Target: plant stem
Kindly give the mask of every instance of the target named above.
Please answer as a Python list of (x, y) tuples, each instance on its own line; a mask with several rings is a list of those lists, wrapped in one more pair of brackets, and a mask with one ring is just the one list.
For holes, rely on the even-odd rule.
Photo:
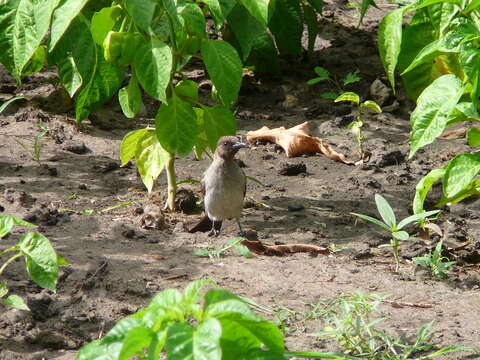
[(167, 200), (165, 205), (165, 209), (167, 209), (171, 211), (175, 211), (176, 206), (175, 205), (175, 199), (177, 190), (177, 186), (175, 170), (175, 158), (174, 154), (169, 153), (169, 157), (166, 168), (168, 185), (167, 192)]
[(14, 255), (4, 263), (0, 269), (0, 275), (2, 274), (4, 270), (7, 266), (18, 258), (23, 256), (24, 254), (21, 252), (18, 253)]
[(398, 248), (398, 240), (397, 240), (394, 238), (392, 238), (391, 243), (395, 260), (396, 262), (395, 272), (397, 272), (398, 274), (399, 269), (399, 265)]

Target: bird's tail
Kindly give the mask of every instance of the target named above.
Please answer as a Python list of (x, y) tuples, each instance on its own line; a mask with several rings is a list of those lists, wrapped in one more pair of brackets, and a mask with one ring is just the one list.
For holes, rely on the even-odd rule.
[[(194, 227), (189, 230), (189, 233), (202, 232), (207, 232), (211, 230), (213, 222), (212, 221), (206, 214)], [(222, 221), (220, 220), (216, 220), (215, 223), (215, 230), (219, 232), (222, 226)]]

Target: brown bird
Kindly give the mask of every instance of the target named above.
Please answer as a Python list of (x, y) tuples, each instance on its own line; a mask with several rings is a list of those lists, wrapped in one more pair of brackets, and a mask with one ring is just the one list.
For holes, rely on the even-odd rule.
[(246, 177), (243, 171), (234, 159), (235, 156), (239, 149), (248, 147), (245, 143), (241, 142), (237, 137), (231, 136), (226, 136), (219, 139), (212, 163), (208, 168), (204, 174), (203, 180), (204, 190), (204, 204), (207, 217), (202, 220), (189, 232), (204, 231), (206, 224), (211, 222), (210, 236), (219, 234), (223, 219), (236, 219), (239, 228), (240, 234), (244, 234), (240, 223), (240, 219), (246, 190)]

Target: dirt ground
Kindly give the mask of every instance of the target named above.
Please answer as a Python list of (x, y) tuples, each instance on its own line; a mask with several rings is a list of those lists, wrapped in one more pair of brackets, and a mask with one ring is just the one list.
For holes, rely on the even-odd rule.
[[(72, 359), (83, 344), (103, 336), (119, 319), (138, 310), (158, 292), (166, 288), (182, 288), (191, 280), (211, 277), (221, 286), (271, 308), (287, 308), (300, 313), (309, 309), (307, 304), (353, 291), (387, 294), (400, 304), (382, 304), (382, 315), (389, 318), (383, 325), (395, 334), (411, 339), (421, 325), (435, 318), (435, 341), (441, 345), (479, 346), (480, 342), (480, 226), (478, 197), (444, 209), (437, 222), (443, 231), (450, 258), (457, 262), (446, 281), (434, 280), (415, 268), (410, 259), (431, 250), (436, 243), (413, 237), (414, 243), (401, 248), (402, 263), (399, 274), (393, 272), (394, 262), (389, 250), (377, 248), (390, 240), (370, 224), (359, 222), (351, 215), (352, 211), (375, 216), (374, 193), (383, 194), (393, 206), (399, 219), (409, 215), (416, 182), (431, 169), (442, 166), (456, 153), (469, 150), (463, 138), (438, 140), (408, 161), (409, 112), (414, 108), (400, 90), (396, 104), (381, 114), (368, 116), (365, 126), (365, 148), (373, 154), (369, 162), (358, 166), (348, 166), (318, 155), (289, 158), (273, 144), (255, 144), (239, 153), (239, 157), (245, 164), (245, 172), (263, 183), (249, 182), (243, 220), (246, 229), (255, 231), (262, 243), (305, 243), (336, 247), (342, 250), (331, 256), (300, 254), (283, 257), (257, 257), (247, 259), (232, 251), (214, 261), (196, 256), (193, 252), (210, 244), (222, 244), (236, 235), (236, 223), (227, 221), (220, 237), (213, 239), (202, 233), (191, 234), (186, 231), (201, 217), (201, 211), (189, 215), (161, 213), (167, 178), (162, 174), (152, 194), (146, 193), (134, 165), (120, 168), (119, 143), (127, 132), (151, 122), (158, 104), (149, 100), (144, 118), (129, 120), (123, 117), (118, 103), (113, 101), (77, 128), (71, 106), (61, 91), (49, 82), (55, 74), (47, 71), (27, 79), (20, 89), (2, 68), (0, 75), (0, 103), (14, 95), (24, 95), (28, 100), (15, 102), (0, 117), (0, 212), (24, 218), (39, 225), (38, 231), (49, 238), (56, 249), (71, 265), (62, 268), (56, 294), (41, 289), (28, 279), (22, 262), (13, 263), (0, 280), (8, 282), (11, 293), (24, 296), (32, 312), (3, 309), (0, 319), (0, 359)], [(379, 20), (393, 6), (381, 2), (380, 10), (370, 11), (362, 27), (356, 29), (357, 12), (344, 7), (344, 2), (326, 1), (315, 58), (291, 65), (280, 79), (247, 78), (241, 91), (237, 115), (239, 135), (263, 127), (293, 126), (308, 120), (313, 133), (353, 160), (357, 160), (355, 140), (345, 125), (352, 120), (350, 107), (319, 98), (319, 93), (333, 89), (326, 82), (309, 87), (305, 82), (314, 76), (313, 67), (319, 64), (340, 78), (357, 68), (363, 80), (349, 88), (370, 99), (370, 85), (377, 78), (386, 82), (376, 47), (375, 33)], [(287, 343), (290, 350), (338, 350), (329, 343), (307, 335), (321, 329), (318, 321), (301, 322), (294, 316), (287, 319)], [(177, 160), (177, 179), (200, 179), (209, 162), (208, 158), (197, 162), (193, 155)], [(40, 121), (48, 127), (50, 133), (42, 139), (40, 165), (29, 154)], [(306, 172), (293, 176), (278, 175), (284, 164), (305, 164)], [(2, 248), (12, 245), (24, 230), (19, 228), (2, 241)], [(441, 194), (438, 185), (430, 195), (428, 204), (434, 204)], [(198, 184), (183, 184), (180, 188), (191, 190), (201, 198)], [(190, 76), (198, 81), (204, 81), (203, 73), (197, 69)], [(466, 359), (466, 353), (456, 353), (444, 359)], [(127, 201), (132, 204), (111, 210), (107, 208)], [(390, 96), (383, 105), (391, 105), (395, 100)], [(423, 309), (406, 303), (428, 305)]]

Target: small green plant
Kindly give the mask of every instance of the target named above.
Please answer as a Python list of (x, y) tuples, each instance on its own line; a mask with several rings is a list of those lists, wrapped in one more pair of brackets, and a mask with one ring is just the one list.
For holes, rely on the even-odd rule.
[(206, 248), (208, 249), (199, 249), (194, 251), (194, 254), (201, 257), (208, 257), (213, 260), (218, 259), (228, 250), (233, 248), (239, 252), (243, 256), (247, 258), (252, 258), (254, 256), (247, 247), (240, 243), (246, 239), (242, 237), (238, 237), (228, 241), (223, 245), (218, 247), (211, 245)]
[[(60, 265), (69, 265), (65, 260), (56, 254), (49, 240), (41, 234), (34, 232), (30, 232), (20, 237), (18, 244), (0, 251), (0, 258), (10, 252), (15, 252), (0, 266), (0, 276), (8, 265), (14, 261), (22, 257), (24, 258), (27, 271), (31, 279), (41, 287), (55, 291), (58, 277), (58, 270)], [(12, 307), (24, 310), (30, 310), (22, 298), (16, 295), (12, 295), (5, 297), (8, 293), (7, 284), (2, 282), (0, 285), (0, 303)], [(13, 216), (6, 216), (0, 216), (0, 239), (7, 235), (14, 226), (36, 227), (35, 225)]]
[(374, 7), (378, 9), (378, 7), (375, 2), (374, 0), (354, 0), (347, 3), (347, 8), (357, 8), (359, 12), (359, 21), (357, 26), (361, 26), (364, 17), (369, 7)]
[(422, 267), (429, 269), (433, 277), (443, 279), (447, 279), (448, 275), (444, 272), (449, 269), (456, 263), (452, 261), (444, 261), (449, 259), (442, 255), (442, 241), (437, 243), (437, 244), (433, 252), (429, 253), (424, 256), (420, 257), (414, 257), (413, 260), (416, 264)]
[(47, 126), (41, 121), (40, 120), (38, 124), (37, 123), (38, 131), (34, 139), (33, 146), (32, 150), (29, 149), (27, 145), (26, 145), (21, 141), (17, 139), (15, 139), (16, 142), (23, 147), (23, 148), (31, 157), (34, 160), (40, 165), (41, 165), (41, 161), (40, 157), (41, 157), (42, 144), (41, 139), (47, 134), (49, 130)]
[[(420, 328), (413, 344), (406, 344), (399, 339), (377, 328), (377, 324), (385, 320), (374, 315), (379, 312), (378, 308), (385, 297), (376, 294), (366, 295), (358, 292), (353, 294), (345, 294), (325, 304), (324, 330), (312, 336), (333, 338), (339, 342), (343, 352), (359, 358), (371, 360), (403, 360), (412, 359), (414, 355), (416, 359), (430, 359), (441, 355), (460, 350), (478, 352), (473, 348), (461, 346), (449, 346), (438, 349), (436, 345), (429, 342), (433, 334), (432, 327), (433, 321), (427, 323)], [(418, 353), (426, 354), (418, 357)]]
[(406, 241), (410, 238), (408, 232), (401, 230), (407, 225), (413, 222), (421, 220), (436, 214), (440, 211), (438, 210), (434, 210), (412, 215), (402, 220), (397, 225), (397, 223), (394, 211), (385, 198), (378, 194), (375, 194), (375, 199), (377, 210), (384, 222), (366, 215), (355, 213), (350, 213), (356, 216), (373, 223), (388, 231), (391, 235), (390, 245), (392, 249), (396, 264), (395, 271), (398, 272), (399, 266), (399, 262), (398, 249), (401, 241)]
[(16, 96), (8, 100), (0, 105), (0, 114), (12, 103), (15, 101), (22, 99), (24, 99), (24, 97), (20, 96)]
[(321, 93), (320, 96), (325, 99), (335, 100), (343, 91), (345, 87), (350, 84), (357, 82), (361, 80), (360, 76), (358, 74), (359, 70), (354, 71), (347, 74), (343, 81), (343, 87), (340, 82), (337, 80), (336, 76), (331, 76), (330, 72), (326, 69), (317, 65), (314, 69), (315, 72), (318, 76), (307, 81), (307, 85), (313, 85), (322, 81), (327, 81), (335, 87), (335, 91)]
[(286, 359), (296, 357), (304, 357), (330, 359), (355, 359), (346, 354), (291, 351), (285, 351), (284, 335), (274, 322), (265, 320), (253, 312), (246, 300), (226, 290), (218, 288), (210, 288), (201, 298), (200, 293), (205, 286), (213, 283), (209, 280), (198, 280), (189, 284), (182, 293), (174, 289), (167, 289), (156, 295), (149, 305), (136, 313), (121, 320), (101, 339), (92, 342), (82, 347), (77, 355), (76, 360), (111, 359), (157, 359), (161, 358), (174, 359), (206, 359), (210, 360), (233, 359)]
[(364, 122), (365, 111), (372, 110), (377, 113), (381, 113), (382, 111), (380, 106), (375, 102), (371, 100), (367, 100), (363, 102), (360, 102), (360, 98), (357, 93), (351, 92), (345, 92), (336, 98), (335, 101), (336, 102), (346, 101), (355, 104), (357, 108), (356, 111), (356, 120), (350, 123), (348, 127), (356, 137), (358, 145), (360, 157), (363, 158), (364, 156), (363, 141), (364, 137), (362, 131), (362, 129)]

